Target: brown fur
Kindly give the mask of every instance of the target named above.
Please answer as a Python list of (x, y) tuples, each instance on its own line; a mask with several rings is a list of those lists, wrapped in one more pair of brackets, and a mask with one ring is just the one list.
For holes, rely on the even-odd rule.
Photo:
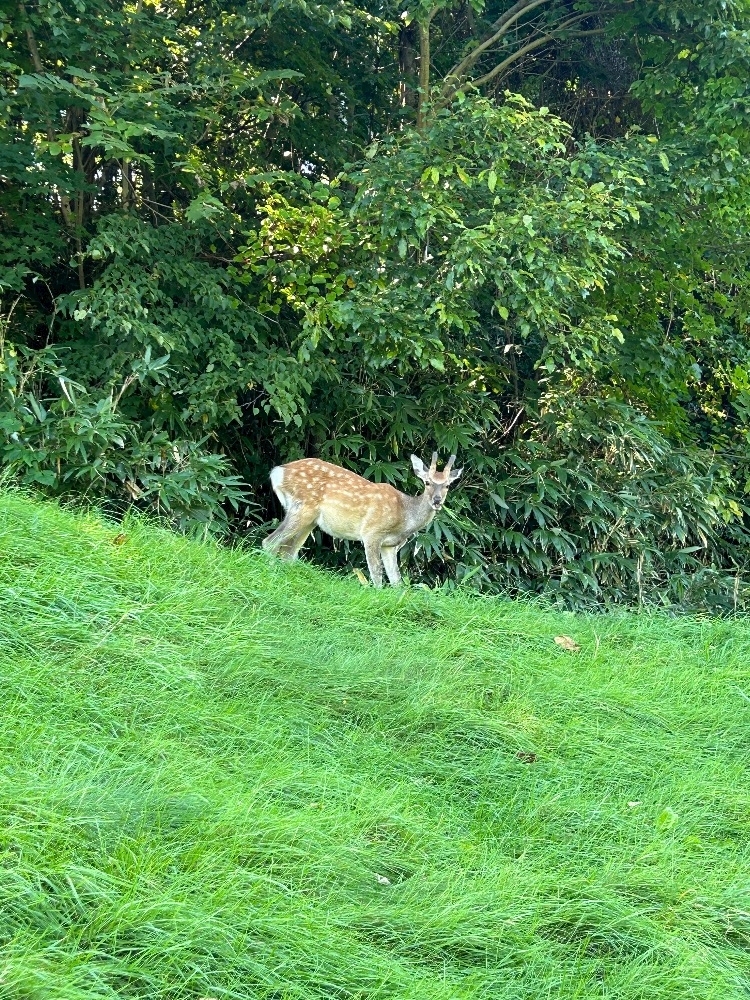
[(419, 497), (407, 496), (388, 484), (373, 483), (350, 471), (318, 459), (301, 459), (273, 469), (271, 475), (272, 486), (287, 514), (282, 523), (263, 543), (263, 547), (288, 559), (294, 559), (312, 530), (317, 526), (333, 537), (363, 541), (372, 580), (375, 586), (381, 586), (384, 568), (392, 585), (400, 583), (397, 556), (398, 551), (412, 535), (430, 523), (441, 506), (449, 485), (460, 475), (461, 469), (451, 472), (452, 458), (444, 472), (435, 472), (435, 454), (430, 469), (426, 470), (420, 460), (412, 456), (415, 471), (426, 482), (425, 492)]

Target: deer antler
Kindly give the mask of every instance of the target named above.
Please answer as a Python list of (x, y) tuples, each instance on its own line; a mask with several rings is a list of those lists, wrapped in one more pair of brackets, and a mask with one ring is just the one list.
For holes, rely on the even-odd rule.
[(435, 474), (438, 456), (438, 452), (436, 450), (432, 455), (432, 459), (428, 474), (431, 476)]
[(450, 457), (443, 471), (447, 475), (451, 470), (454, 462), (456, 458), (456, 454), (450, 455)]

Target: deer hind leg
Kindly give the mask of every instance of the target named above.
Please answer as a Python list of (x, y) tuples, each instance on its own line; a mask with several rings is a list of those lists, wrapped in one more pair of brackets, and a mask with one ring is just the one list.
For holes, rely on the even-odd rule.
[(279, 555), (286, 560), (292, 561), (297, 559), (300, 550), (309, 536), (316, 524), (316, 519), (311, 520), (309, 517), (304, 520), (299, 522), (293, 531), (281, 543), (277, 550)]
[(401, 581), (401, 576), (398, 563), (398, 546), (383, 546), (381, 549), (381, 555), (386, 574), (391, 585), (396, 586), (400, 585)]
[(273, 552), (277, 552), (280, 546), (288, 535), (295, 521), (294, 517), (288, 513), (276, 529), (262, 541), (262, 548), (267, 551)]
[(272, 487), (284, 510), (285, 516), (277, 528), (263, 540), (262, 545), (264, 550), (276, 553), (296, 526), (300, 505), (292, 503), (283, 490), (283, 480), (284, 472), (282, 467), (277, 467), (272, 470), (270, 477)]
[(381, 588), (383, 581), (383, 559), (381, 555), (381, 547), (379, 542), (371, 541), (365, 541), (365, 551), (368, 568), (373, 585), (377, 588)]
[(282, 522), (262, 543), (263, 548), (278, 555), (283, 558), (290, 560), (296, 559), (300, 548), (308, 536), (314, 525), (316, 519), (298, 503), (290, 505)]

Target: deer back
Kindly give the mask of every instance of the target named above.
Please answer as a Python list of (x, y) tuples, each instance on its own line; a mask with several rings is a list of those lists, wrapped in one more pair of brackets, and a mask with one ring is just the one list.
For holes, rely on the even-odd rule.
[(273, 485), (285, 506), (293, 504), (300, 509), (304, 519), (313, 519), (326, 532), (336, 537), (354, 540), (364, 540), (370, 536), (401, 535), (399, 530), (405, 521), (407, 497), (388, 484), (373, 483), (346, 469), (318, 459), (301, 459), (280, 467), (281, 474)]

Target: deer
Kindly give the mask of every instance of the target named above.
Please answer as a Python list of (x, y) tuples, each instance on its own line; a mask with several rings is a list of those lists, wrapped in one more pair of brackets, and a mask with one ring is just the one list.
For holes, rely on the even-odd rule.
[(270, 474), (272, 487), (286, 513), (283, 522), (261, 543), (264, 549), (287, 560), (294, 560), (315, 526), (335, 538), (363, 542), (372, 585), (382, 588), (384, 568), (391, 586), (400, 586), (401, 578), (398, 562), (398, 552), (410, 538), (430, 524), (444, 504), (449, 487), (461, 476), (463, 469), (452, 469), (456, 456), (452, 454), (442, 472), (437, 471), (438, 453), (434, 451), (429, 469), (415, 454), (410, 457), (414, 472), (426, 485), (420, 496), (410, 496), (385, 483), (374, 483), (340, 466), (314, 458), (301, 459), (273, 468)]

